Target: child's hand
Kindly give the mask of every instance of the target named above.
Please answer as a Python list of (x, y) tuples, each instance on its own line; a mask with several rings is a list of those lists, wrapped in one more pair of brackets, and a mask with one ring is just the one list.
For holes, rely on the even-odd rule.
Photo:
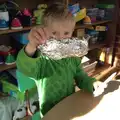
[(28, 36), (29, 41), (29, 45), (33, 48), (37, 48), (39, 45), (44, 44), (49, 37), (48, 33), (46, 28), (40, 27), (42, 28), (38, 27), (34, 27), (36, 28), (33, 28), (30, 32)]
[(102, 83), (104, 82), (97, 81), (93, 83), (94, 91), (93, 93), (95, 97), (101, 95), (104, 91), (104, 90), (107, 86), (107, 84)]
[(26, 52), (28, 56), (33, 56), (36, 50), (39, 45), (44, 44), (49, 37), (48, 33), (46, 28), (34, 27), (36, 28), (33, 28), (30, 32), (28, 36), (29, 42), (26, 47), (25, 49), (25, 53)]

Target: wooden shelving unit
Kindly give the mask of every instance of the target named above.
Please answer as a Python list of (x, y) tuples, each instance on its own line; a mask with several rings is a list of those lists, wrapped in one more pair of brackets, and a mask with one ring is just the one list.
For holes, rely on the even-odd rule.
[(120, 38), (120, 35), (116, 35), (117, 38)]
[(103, 72), (103, 71), (108, 69), (109, 67), (110, 69), (110, 65), (103, 65), (105, 66), (97, 67), (96, 67), (95, 71), (89, 74), (89, 76), (94, 77), (95, 77), (102, 74), (100, 73)]
[[(35, 25), (28, 27), (24, 27), (23, 29), (11, 30), (13, 29), (6, 30), (2, 30), (0, 31), (0, 35), (14, 33), (18, 32), (22, 32), (27, 31), (32, 29)], [(75, 29), (86, 28), (91, 26), (103, 24), (107, 23), (112, 22), (111, 20), (107, 20), (105, 21), (98, 21), (94, 23), (85, 25), (83, 23), (83, 25), (78, 23), (78, 25), (77, 23)], [(17, 65), (9, 65), (9, 66), (4, 64), (2, 65), (0, 65), (0, 72), (6, 70), (13, 68), (17, 67), (15, 66)], [(90, 45), (89, 51), (90, 50), (92, 50), (96, 48), (100, 48), (106, 45), (107, 44), (101, 43), (103, 44), (96, 43), (98, 44)]]
[[(78, 22), (75, 27), (75, 29), (84, 29), (92, 26), (101, 25), (108, 25), (109, 30), (108, 31), (107, 39), (106, 40), (107, 42), (99, 44), (99, 43), (92, 45), (91, 44), (89, 50), (94, 50), (96, 48), (100, 48), (104, 47), (108, 42), (109, 44), (109, 41), (114, 41), (115, 37), (116, 23), (117, 19), (116, 18), (117, 14), (114, 14), (114, 16), (113, 20), (109, 20), (97, 21), (95, 23), (87, 24), (81, 24)], [(113, 0), (108, 1), (108, 0), (103, 1), (99, 0), (91, 0), (93, 1), (85, 0), (80, 0), (82, 1), (78, 1), (82, 7), (83, 6), (88, 7), (88, 8), (92, 6), (92, 5), (96, 5), (98, 3), (107, 3), (105, 2), (112, 4), (112, 3), (116, 5), (117, 5), (117, 1), (119, 0), (111, 1)], [(21, 6), (19, 7), (24, 8), (26, 7), (31, 9), (32, 8), (36, 7), (36, 4), (37, 6), (40, 2), (39, 0), (35, 0), (34, 2), (32, 1), (28, 3), (29, 0), (24, 0), (26, 1), (21, 0), (17, 0), (19, 1), (15, 1)], [(18, 32), (23, 32), (31, 30), (35, 25), (28, 27), (24, 27), (23, 29), (13, 30), (9, 29), (9, 30), (0, 31), (0, 35), (6, 35), (7, 37), (7, 34), (10, 34)], [(16, 67), (16, 65), (9, 65), (11, 66), (4, 65), (0, 65), (0, 71), (2, 71)], [(60, 0), (65, 3), (66, 3), (66, 5), (70, 3), (74, 3), (74, 1), (73, 0), (69, 1), (71, 0), (62, 0), (64, 1)], [(116, 6), (116, 8), (115, 11), (117, 8)], [(45, 0), (44, 2), (46, 2)], [(50, 2), (52, 2), (51, 0)]]
[(33, 28), (33, 26), (29, 26), (31, 27), (25, 27), (21, 29), (11, 30), (13, 29), (5, 30), (0, 30), (0, 35), (5, 34), (13, 33), (18, 32), (27, 31)]
[(97, 44), (90, 45), (89, 50), (90, 52), (90, 50), (94, 50), (94, 49), (98, 48), (98, 49), (103, 47), (107, 44), (103, 43), (95, 43)]
[[(3, 71), (10, 69), (16, 68), (16, 64), (10, 65), (9, 65), (4, 64), (0, 65), (0, 72)], [(102, 44), (96, 43), (98, 44), (91, 45), (89, 49), (90, 50), (92, 50), (96, 48), (100, 48), (105, 46), (107, 44)]]
[[(25, 27), (21, 29), (11, 30), (13, 29), (5, 30), (0, 30), (0, 35), (5, 34), (15, 33), (18, 32), (22, 32), (30, 30), (37, 25), (33, 25), (29, 27)], [(91, 26), (103, 24), (108, 23), (113, 21), (110, 20), (106, 20), (102, 21), (98, 21), (94, 23), (90, 24), (81, 24), (77, 23), (75, 29), (86, 28), (90, 27)]]
[[(108, 65), (103, 66), (105, 67), (101, 67), (97, 68), (95, 72), (93, 72), (95, 73), (90, 75), (98, 80), (103, 81), (104, 81), (111, 75), (116, 72), (119, 73), (119, 69), (117, 67)], [(113, 78), (114, 81), (116, 78)]]
[[(3, 64), (1, 65), (0, 66), (0, 72), (6, 70), (16, 68), (16, 64), (10, 65)], [(98, 44), (91, 45), (89, 49), (90, 50), (92, 50), (96, 48), (100, 48), (105, 46), (107, 44), (100, 44), (96, 43)]]
[(105, 20), (103, 21), (99, 21), (89, 24), (83, 24), (77, 23), (75, 29), (87, 28), (93, 26), (103, 24), (105, 24), (113, 21), (111, 20)]
[(4, 64), (0, 65), (0, 72), (10, 69), (17, 67), (16, 66), (16, 64), (10, 65), (9, 65)]
[[(81, 6), (87, 7), (89, 8), (97, 4), (97, 3), (101, 3), (103, 4), (105, 3), (110, 4), (114, 4), (116, 5), (115, 12), (114, 17), (113, 15), (113, 20), (110, 20), (98, 21), (94, 23), (88, 24), (83, 24), (77, 23), (75, 29), (83, 29), (93, 26), (100, 25), (104, 25), (104, 24), (108, 25), (108, 33), (107, 38), (105, 42), (106, 42), (106, 44), (102, 43), (103, 44), (96, 43), (98, 44), (92, 45), (90, 46), (89, 50), (92, 50), (96, 48), (101, 48), (105, 46), (105, 45), (110, 43), (111, 42), (113, 43), (115, 40), (116, 31), (117, 15), (118, 10), (119, 12), (118, 4), (118, 0), (81, 0), (77, 1), (78, 2), (79, 2)], [(32, 0), (34, 1), (26, 0), (14, 0), (20, 5), (21, 9), (24, 8), (35, 8), (36, 6), (37, 5), (41, 3), (49, 1), (50, 2), (54, 2), (51, 0)], [(23, 32), (31, 30), (34, 26), (35, 25), (28, 27), (24, 27), (23, 29), (15, 30), (11, 30), (11, 29), (3, 31), (0, 31), (0, 35), (2, 36), (3, 35), (9, 36), (7, 35), (10, 34), (18, 32)], [(111, 68), (110, 65), (105, 65), (101, 67), (97, 67), (94, 72), (91, 73), (90, 76), (95, 77), (101, 75), (101, 73)], [(16, 67), (15, 63), (14, 65), (9, 65), (9, 66), (4, 64), (2, 65), (0, 65), (0, 72), (6, 70), (11, 69)], [(69, 4), (69, 2), (74, 3), (76, 2), (75, 0), (60, 0), (58, 1), (63, 1), (67, 4)], [(23, 120), (27, 120), (30, 118), (28, 117), (23, 118), (25, 119), (21, 119)], [(4, 41), (1, 36), (1, 40), (0, 41)], [(6, 0), (2, 0), (0, 1), (4, 1)]]
[[(13, 29), (5, 30), (0, 30), (0, 35), (7, 34), (9, 34), (19, 32), (24, 32), (30, 30), (34, 27), (36, 26), (34, 25), (33, 25), (29, 27), (24, 27), (23, 29), (11, 30)], [(75, 29), (86, 28), (91, 26), (103, 24), (108, 23), (113, 21), (109, 20), (106, 20), (104, 21), (98, 21), (94, 23), (90, 24), (78, 24), (80, 23), (76, 24), (76, 25)], [(0, 72), (6, 70), (11, 69), (16, 67), (16, 65), (8, 65), (2, 64), (4, 65), (0, 65)], [(92, 50), (96, 48), (100, 48), (104, 46), (106, 44), (102, 44), (96, 43), (98, 44), (91, 45), (89, 49), (90, 50)]]

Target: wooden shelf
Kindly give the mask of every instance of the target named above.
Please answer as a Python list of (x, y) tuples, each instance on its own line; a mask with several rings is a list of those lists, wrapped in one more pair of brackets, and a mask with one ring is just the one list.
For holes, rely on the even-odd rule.
[(0, 98), (7, 97), (10, 95), (0, 92)]
[[(91, 76), (97, 79), (97, 80), (104, 81), (111, 75), (115, 72), (118, 72), (119, 70), (116, 66), (112, 66), (112, 67), (109, 65), (105, 65), (105, 66), (97, 68), (95, 72), (91, 75), (89, 76)], [(114, 77), (113, 79), (115, 79)]]
[[(82, 24), (84, 25), (77, 23), (75, 29), (85, 28), (96, 25), (103, 24), (110, 22), (112, 22), (112, 20), (105, 20), (103, 21), (98, 21), (94, 23), (90, 24)], [(35, 25), (28, 27), (24, 27), (23, 29), (11, 30), (13, 29), (5, 30), (0, 30), (0, 35), (5, 34), (13, 33), (18, 32), (27, 31), (32, 29)]]
[(18, 32), (27, 31), (32, 29), (34, 27), (32, 26), (28, 27), (25, 27), (21, 29), (11, 30), (13, 29), (5, 30), (0, 30), (0, 35), (5, 34), (13, 33)]
[(85, 28), (97, 25), (108, 23), (113, 21), (111, 20), (105, 20), (103, 21), (98, 21), (94, 23), (88, 24), (82, 24), (84, 25), (77, 23), (75, 29), (78, 29)]
[(90, 45), (89, 50), (89, 51), (97, 48), (101, 48), (105, 46), (107, 44), (103, 43), (95, 43), (97, 44)]
[(4, 71), (5, 70), (11, 69), (16, 67), (16, 64), (11, 65), (7, 65), (4, 64), (0, 65), (0, 72)]
[(103, 65), (105, 66), (97, 67), (94, 72), (90, 73), (89, 76), (94, 77), (95, 77), (97, 76), (102, 74), (100, 73), (107, 69), (110, 68), (110, 65)]
[(120, 38), (120, 35), (116, 35), (117, 38)]

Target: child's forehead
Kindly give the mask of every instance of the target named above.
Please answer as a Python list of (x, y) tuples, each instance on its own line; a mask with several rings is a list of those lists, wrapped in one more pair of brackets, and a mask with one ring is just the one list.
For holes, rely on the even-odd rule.
[(52, 29), (70, 29), (70, 30), (74, 28), (75, 26), (75, 22), (70, 20), (58, 20), (54, 21), (48, 24), (48, 28), (49, 27)]

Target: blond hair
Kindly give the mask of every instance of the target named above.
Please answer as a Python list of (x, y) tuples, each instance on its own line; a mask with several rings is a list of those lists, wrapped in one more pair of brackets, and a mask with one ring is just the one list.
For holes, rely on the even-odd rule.
[(66, 20), (70, 20), (75, 22), (74, 19), (73, 15), (71, 14), (69, 10), (65, 5), (66, 4), (58, 3), (54, 3), (49, 6), (48, 7), (45, 11), (43, 17), (43, 24), (46, 25), (49, 23), (47, 22), (54, 22), (55, 20), (59, 21)]

